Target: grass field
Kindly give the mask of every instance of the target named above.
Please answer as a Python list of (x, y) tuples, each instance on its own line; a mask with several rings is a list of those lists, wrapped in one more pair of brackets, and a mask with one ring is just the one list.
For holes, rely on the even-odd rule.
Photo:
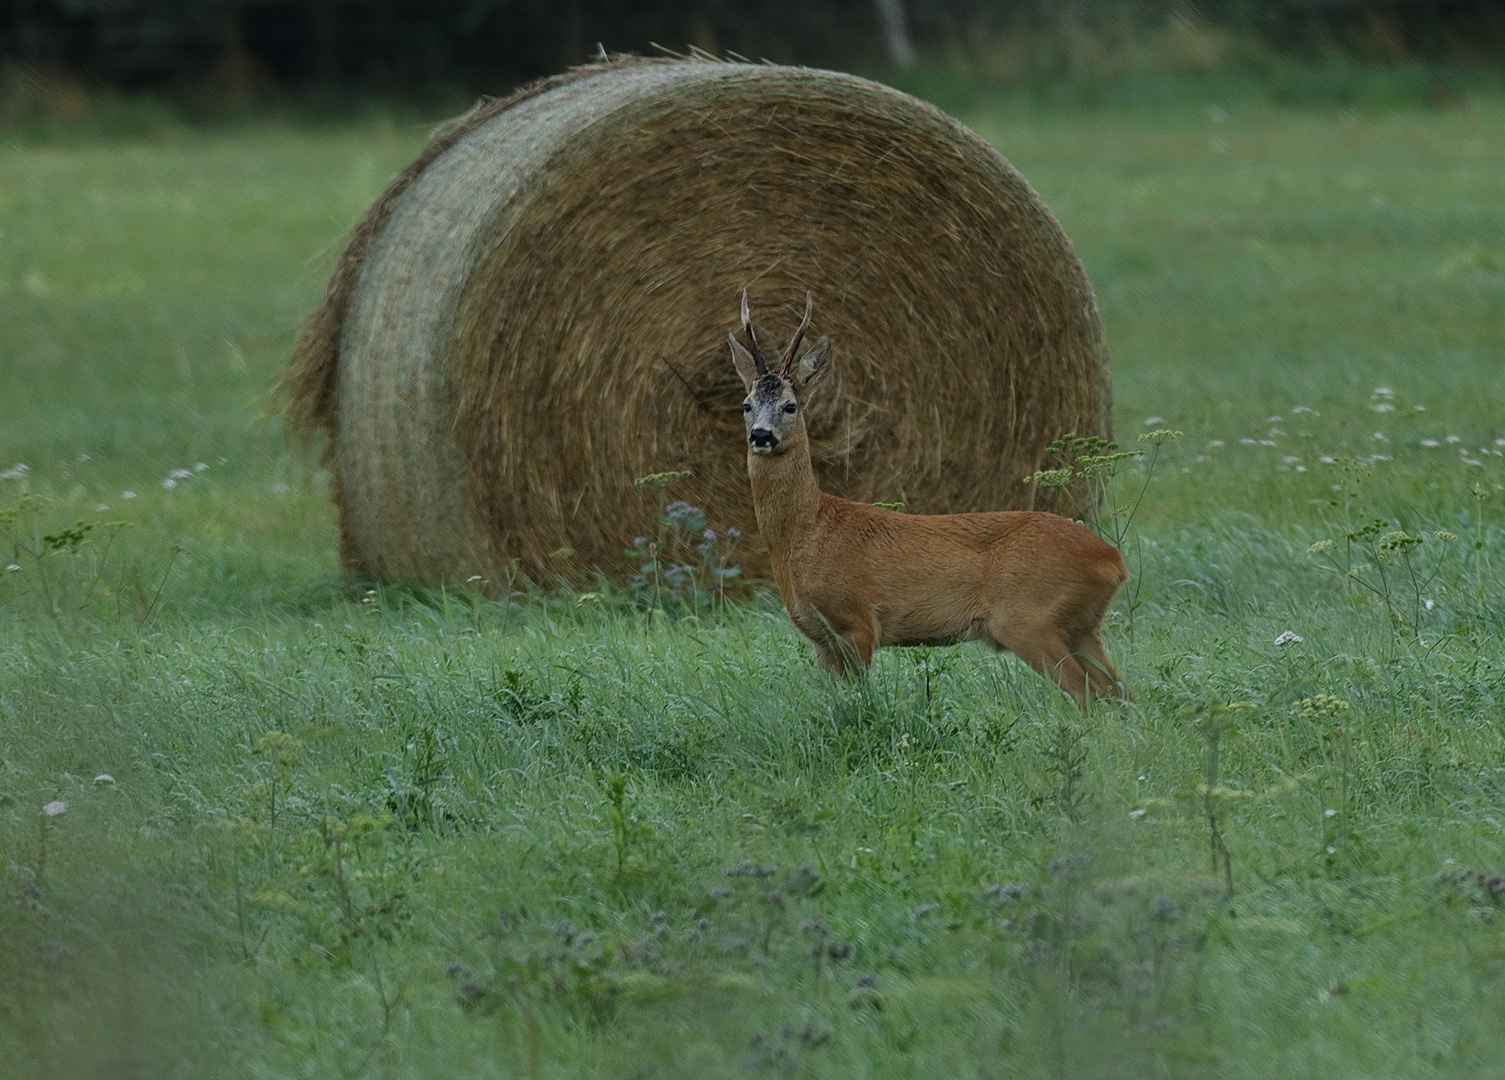
[(1112, 347), (1119, 439), (1166, 427), (1185, 435), (1115, 481), (1113, 499), (1139, 507), (1124, 549), (1135, 578), (1112, 615), (1108, 646), (1141, 702), (1079, 714), (1020, 664), (968, 648), (884, 652), (866, 685), (833, 687), (767, 595), (707, 609), (640, 604), (631, 594), (520, 596), (508, 604), (343, 583), (324, 486), (261, 416), (298, 319), (313, 305), (343, 229), (422, 142), (422, 130), (385, 121), (5, 144), (0, 161), (0, 954), (0, 1074), (18, 1077), (1480, 1077), (1505, 1065), (1505, 214), (1505, 100), (1484, 97), (1445, 111), (1292, 109), (1189, 95), (1181, 102), (1085, 110), (997, 98), (967, 118), (1029, 176), (1073, 237), (1097, 287)]

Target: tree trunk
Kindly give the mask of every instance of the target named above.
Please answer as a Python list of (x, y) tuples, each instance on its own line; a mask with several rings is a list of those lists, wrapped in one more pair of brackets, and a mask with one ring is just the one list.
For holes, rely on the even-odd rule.
[(915, 49), (909, 32), (908, 21), (903, 0), (874, 0), (878, 15), (883, 28), (886, 46), (891, 60), (897, 68), (906, 69), (912, 67), (916, 59)]

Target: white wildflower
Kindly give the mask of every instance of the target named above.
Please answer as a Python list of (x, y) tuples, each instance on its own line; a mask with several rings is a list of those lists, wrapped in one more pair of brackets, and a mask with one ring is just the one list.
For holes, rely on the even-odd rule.
[(97, 504), (95, 508), (95, 512), (100, 513), (106, 512), (111, 508), (106, 504)]
[(1445, 440), (1450, 444), (1457, 444), (1461, 442), (1461, 437), (1454, 435), (1448, 435)]
[(1394, 412), (1395, 406), (1388, 402), (1380, 402), (1370, 406), (1373, 412), (1380, 413)]
[(1270, 439), (1258, 440), (1258, 445), (1268, 447), (1273, 447), (1278, 446), (1276, 442)]
[(193, 471), (197, 473), (201, 473), (208, 470), (209, 466), (203, 462), (198, 462), (193, 467)]
[(1301, 460), (1299, 456), (1287, 455), (1283, 457), (1283, 462), (1288, 465), (1293, 464), (1299, 464)]
[(23, 568), (18, 564), (13, 564), (15, 563), (7, 565), (6, 570), (8, 572), (20, 572)]
[(1289, 644), (1298, 644), (1302, 643), (1304, 639), (1292, 631), (1288, 630), (1283, 632), (1274, 639), (1273, 644), (1279, 647), (1283, 647)]
[(105, 787), (106, 786), (111, 786), (115, 784), (115, 779), (109, 774), (103, 773), (98, 775), (93, 779), (93, 783), (97, 786)]
[(171, 477), (161, 480), (161, 486), (166, 489), (174, 489), (177, 485), (177, 481)]
[(1328, 808), (1324, 810), (1324, 817), (1330, 819), (1337, 816), (1337, 810), (1333, 808)]
[(1298, 414), (1302, 414), (1321, 415), (1317, 411), (1309, 407), (1302, 405), (1293, 408), (1291, 411), (1293, 415)]
[(1436, 606), (1435, 601), (1429, 598), (1423, 598), (1423, 604), (1426, 611), (1432, 611)]
[(1371, 395), (1372, 399), (1382, 399), (1393, 400), (1395, 396), (1393, 389), (1381, 386), (1374, 389)]
[[(1225, 441), (1220, 439), (1213, 439), (1208, 442), (1207, 446), (1210, 448), (1222, 448), (1226, 446)], [(1501, 443), (1505, 443), (1504, 439)]]
[(137, 496), (135, 492), (130, 490), (125, 490), (121, 492), (121, 498), (125, 500), (131, 500), (136, 498)]
[(1335, 459), (1331, 456), (1324, 455), (1319, 457), (1319, 462), (1330, 465), (1336, 463)]
[(1414, 412), (1425, 412), (1427, 408), (1423, 405), (1416, 405), (1412, 407)]
[(1283, 418), (1278, 415), (1273, 415), (1268, 417), (1266, 423), (1271, 424), (1282, 422)]
[(1144, 426), (1152, 426), (1165, 423), (1165, 418), (1158, 416), (1153, 416), (1144, 420)]
[(1375, 432), (1372, 437), (1379, 441), (1389, 442), (1388, 437), (1382, 432)]
[(170, 477), (176, 479), (193, 479), (193, 472), (188, 469), (179, 468), (171, 471)]
[(1303, 465), (1296, 465), (1295, 471), (1299, 473), (1304, 473), (1308, 471), (1307, 467)]
[(1423, 439), (1420, 444), (1424, 448), (1438, 448), (1440, 444), (1436, 439)]
[(18, 463), (10, 469), (0, 472), (0, 479), (23, 479), (30, 471), (29, 466), (23, 463)]
[(1138, 820), (1146, 816), (1147, 810), (1142, 808), (1131, 811), (1129, 815), (1132, 820)]
[(67, 809), (67, 803), (59, 800), (50, 802), (43, 806), (41, 810), (42, 815), (48, 817), (54, 817), (59, 816), (65, 813)]

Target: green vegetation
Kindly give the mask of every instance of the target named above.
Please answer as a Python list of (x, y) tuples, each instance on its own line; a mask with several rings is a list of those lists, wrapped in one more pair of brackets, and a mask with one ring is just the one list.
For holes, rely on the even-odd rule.
[(260, 417), (298, 317), (312, 305), (341, 230), (421, 142), (419, 127), (254, 128), (0, 150), (0, 906), (0, 1052), (7, 1077), (766, 1076), (1490, 1076), (1505, 1052), (1505, 444), (1505, 103), (1489, 97), (1449, 110), (1305, 111), (1190, 97), (1091, 111), (999, 98), (969, 116), (1041, 190), (1076, 242), (1098, 288), (1114, 354), (1119, 441), (1176, 428), (1155, 462), (1115, 461), (1110, 506), (1138, 506), (1123, 543), (1135, 580), (1121, 595), (1108, 644), (1141, 702), (1079, 714), (1021, 664), (967, 648), (883, 652), (866, 686), (831, 686), (768, 596), (727, 603), (704, 583), (569, 595), (518, 594), (510, 603), (342, 583), (323, 484)]

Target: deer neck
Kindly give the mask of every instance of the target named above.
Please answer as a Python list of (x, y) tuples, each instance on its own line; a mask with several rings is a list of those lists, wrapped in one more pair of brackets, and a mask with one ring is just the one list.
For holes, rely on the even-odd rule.
[(820, 492), (813, 469), (808, 440), (802, 427), (784, 452), (767, 456), (748, 453), (748, 467), (754, 508), (761, 535), (779, 576), (791, 550), (815, 530), (820, 506)]

